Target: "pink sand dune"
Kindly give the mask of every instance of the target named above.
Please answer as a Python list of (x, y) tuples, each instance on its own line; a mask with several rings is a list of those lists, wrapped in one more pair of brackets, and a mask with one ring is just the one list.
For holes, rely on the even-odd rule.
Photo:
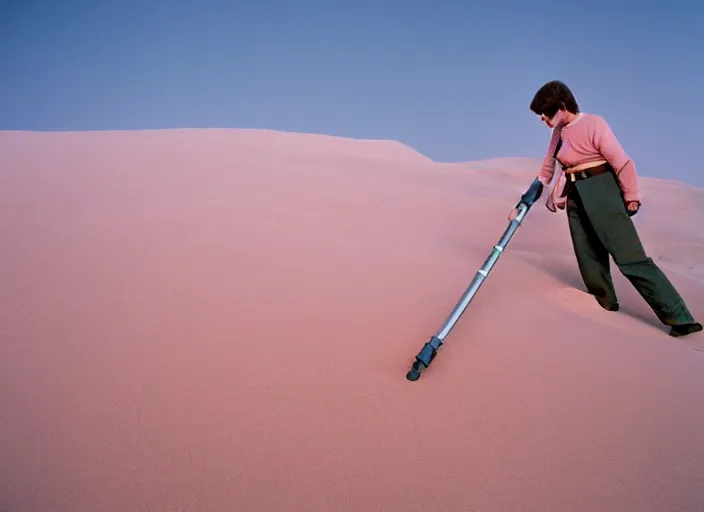
[[(673, 340), (626, 280), (613, 268), (623, 310), (607, 314), (584, 292), (572, 253), (565, 216), (535, 207), (430, 368), (414, 383), (404, 377), (419, 349), (440, 326), (506, 227), (507, 215), (538, 169), (522, 159), (451, 165), (438, 164), (394, 141), (363, 141), (262, 131), (177, 130), (91, 133), (0, 133), (0, 336), (2, 351), (0, 367), (0, 510), (12, 512), (193, 511), (600, 511), (704, 511), (704, 336)], [(645, 205), (637, 220), (644, 243), (683, 295), (697, 318), (704, 318), (703, 190), (673, 182), (642, 178)]]

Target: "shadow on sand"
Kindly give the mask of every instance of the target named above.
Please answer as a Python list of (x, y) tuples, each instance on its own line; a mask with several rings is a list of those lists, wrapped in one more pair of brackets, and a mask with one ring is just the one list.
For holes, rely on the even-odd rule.
[[(631, 284), (627, 279), (618, 273), (618, 268), (612, 264), (612, 274), (615, 287), (619, 296), (620, 309), (618, 313), (624, 314), (643, 322), (660, 330), (664, 330), (664, 325), (660, 322)], [(576, 263), (572, 265), (558, 261), (551, 264), (548, 264), (543, 261), (532, 261), (531, 264), (548, 274), (556, 278), (565, 285), (587, 293), (586, 288), (580, 276)], [(643, 302), (639, 307), (633, 303), (639, 299)]]
[[(524, 261), (534, 267), (539, 271), (555, 278), (560, 282), (569, 287), (583, 292), (588, 293), (580, 275), (575, 258), (567, 255), (557, 255), (548, 261), (532, 251), (512, 248), (511, 253), (523, 252), (525, 256)], [(666, 328), (657, 318), (649, 307), (632, 285), (619, 271), (617, 266), (611, 261), (611, 270), (616, 290), (619, 297), (620, 309), (617, 314), (624, 314), (662, 331)], [(477, 270), (493, 247), (487, 242), (480, 243), (470, 237), (464, 237), (460, 239), (455, 239), (447, 246), (454, 251), (459, 251), (465, 255), (470, 254), (476, 258)], [(604, 311), (605, 315), (615, 313)], [(447, 240), (441, 241), (447, 244)]]

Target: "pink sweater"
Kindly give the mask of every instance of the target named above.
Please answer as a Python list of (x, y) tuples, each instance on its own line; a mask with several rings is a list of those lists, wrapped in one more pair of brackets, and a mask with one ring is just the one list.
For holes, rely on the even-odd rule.
[[(554, 129), (544, 160), (537, 177), (547, 186), (552, 180), (555, 171), (554, 150), (560, 137), (562, 137), (562, 145), (557, 155), (557, 159), (560, 164), (569, 167), (588, 162), (599, 160), (607, 160), (616, 172), (619, 184), (627, 202), (634, 201), (642, 202), (638, 184), (638, 178), (634, 163), (623, 149), (604, 118), (600, 116), (586, 113), (580, 113), (578, 118), (571, 123)], [(566, 181), (565, 172), (560, 172), (560, 177), (548, 201), (552, 200), (558, 208), (564, 209), (566, 198), (559, 197)]]

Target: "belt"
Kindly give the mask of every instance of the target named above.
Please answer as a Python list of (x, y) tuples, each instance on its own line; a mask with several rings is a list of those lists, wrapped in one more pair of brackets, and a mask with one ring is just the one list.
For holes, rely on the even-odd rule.
[(613, 170), (609, 164), (602, 164), (597, 166), (573, 172), (565, 172), (568, 182), (574, 182), (578, 181), (602, 174)]
[(562, 197), (569, 197), (575, 182), (599, 175), (614, 170), (608, 163), (604, 163), (597, 166), (569, 173), (565, 172), (567, 179), (567, 181), (560, 195)]

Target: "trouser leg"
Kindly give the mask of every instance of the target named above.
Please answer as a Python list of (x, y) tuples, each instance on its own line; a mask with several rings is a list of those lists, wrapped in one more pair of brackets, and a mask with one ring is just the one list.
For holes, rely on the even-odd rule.
[(573, 192), (568, 199), (566, 207), (569, 227), (574, 251), (582, 279), (589, 293), (593, 295), (603, 308), (609, 309), (615, 306), (617, 299), (610, 271), (610, 264), (609, 253), (599, 238), (586, 214), (579, 195)]
[(575, 183), (574, 193), (580, 200), (597, 236), (607, 250), (612, 256), (621, 273), (629, 280), (651, 308), (662, 323), (668, 325), (677, 325), (691, 323), (694, 319), (680, 295), (662, 271), (651, 258), (647, 256), (632, 220), (628, 215), (619, 190), (615, 175), (611, 173), (606, 173)]

